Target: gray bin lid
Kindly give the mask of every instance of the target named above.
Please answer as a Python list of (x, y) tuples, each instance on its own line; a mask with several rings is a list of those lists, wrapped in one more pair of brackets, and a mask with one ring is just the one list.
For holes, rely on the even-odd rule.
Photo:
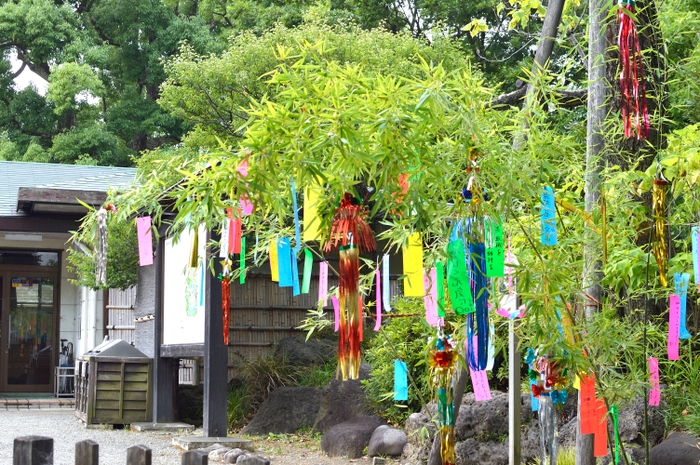
[(134, 347), (129, 343), (121, 339), (106, 340), (92, 349), (84, 353), (81, 357), (82, 359), (108, 357), (121, 358), (142, 358), (149, 359), (146, 355)]

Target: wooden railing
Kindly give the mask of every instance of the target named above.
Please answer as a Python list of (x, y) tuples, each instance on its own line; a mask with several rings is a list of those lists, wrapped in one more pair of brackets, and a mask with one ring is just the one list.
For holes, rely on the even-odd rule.
[[(53, 438), (39, 436), (27, 436), (14, 439), (13, 454), (13, 465), (53, 465)], [(75, 465), (99, 465), (99, 445), (90, 439), (76, 443), (75, 450)], [(127, 449), (126, 465), (152, 465), (152, 450), (140, 444)], [(181, 461), (181, 465), (208, 465), (208, 453), (200, 450), (194, 450), (183, 453)]]

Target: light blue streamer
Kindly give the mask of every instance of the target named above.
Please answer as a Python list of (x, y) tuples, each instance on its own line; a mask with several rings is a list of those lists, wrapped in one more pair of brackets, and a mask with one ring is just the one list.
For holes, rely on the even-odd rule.
[(557, 235), (556, 218), (555, 199), (553, 191), (551, 187), (548, 186), (543, 188), (541, 199), (541, 241), (543, 245), (550, 246), (558, 245)]
[(687, 293), (690, 275), (686, 273), (674, 273), (674, 284), (676, 295), (679, 295), (680, 305), (680, 322), (679, 339), (689, 339), (691, 336), (686, 327), (686, 311)]

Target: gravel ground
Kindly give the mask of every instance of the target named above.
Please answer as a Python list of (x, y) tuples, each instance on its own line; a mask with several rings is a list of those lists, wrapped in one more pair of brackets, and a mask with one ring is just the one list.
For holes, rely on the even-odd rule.
[[(75, 416), (73, 410), (9, 410), (0, 412), (0, 465), (9, 464), (12, 456), (13, 442), (15, 437), (34, 435), (50, 437), (54, 439), (54, 465), (75, 465), (75, 443), (87, 439), (92, 439), (99, 444), (99, 465), (126, 465), (126, 449), (134, 445), (144, 445), (152, 449), (152, 465), (180, 465), (182, 450), (171, 445), (171, 440), (175, 433), (141, 432), (127, 430), (99, 429), (86, 429)], [(335, 457), (331, 458), (322, 453), (319, 446), (320, 437), (311, 439), (306, 437), (293, 435), (272, 435), (268, 438), (250, 437), (254, 442), (256, 455), (268, 457), (273, 465), (369, 465), (373, 461), (367, 457), (350, 460), (346, 458)], [(399, 464), (398, 460), (387, 459), (387, 465)]]

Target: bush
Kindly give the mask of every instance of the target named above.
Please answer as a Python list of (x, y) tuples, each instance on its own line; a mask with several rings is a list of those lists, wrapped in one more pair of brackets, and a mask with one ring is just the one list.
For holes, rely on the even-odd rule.
[[(369, 380), (363, 381), (368, 398), (379, 414), (393, 424), (403, 424), (408, 415), (421, 409), (422, 403), (430, 400), (432, 395), (426, 372), (427, 342), (435, 329), (430, 328), (422, 317), (395, 317), (386, 320), (379, 333), (369, 341), (364, 356), (372, 368), (372, 375)], [(394, 401), (394, 362), (395, 358), (405, 362), (410, 376), (409, 380), (408, 401)], [(394, 310), (391, 314), (405, 314), (420, 313), (424, 311), (422, 299), (405, 298), (393, 302)]]

